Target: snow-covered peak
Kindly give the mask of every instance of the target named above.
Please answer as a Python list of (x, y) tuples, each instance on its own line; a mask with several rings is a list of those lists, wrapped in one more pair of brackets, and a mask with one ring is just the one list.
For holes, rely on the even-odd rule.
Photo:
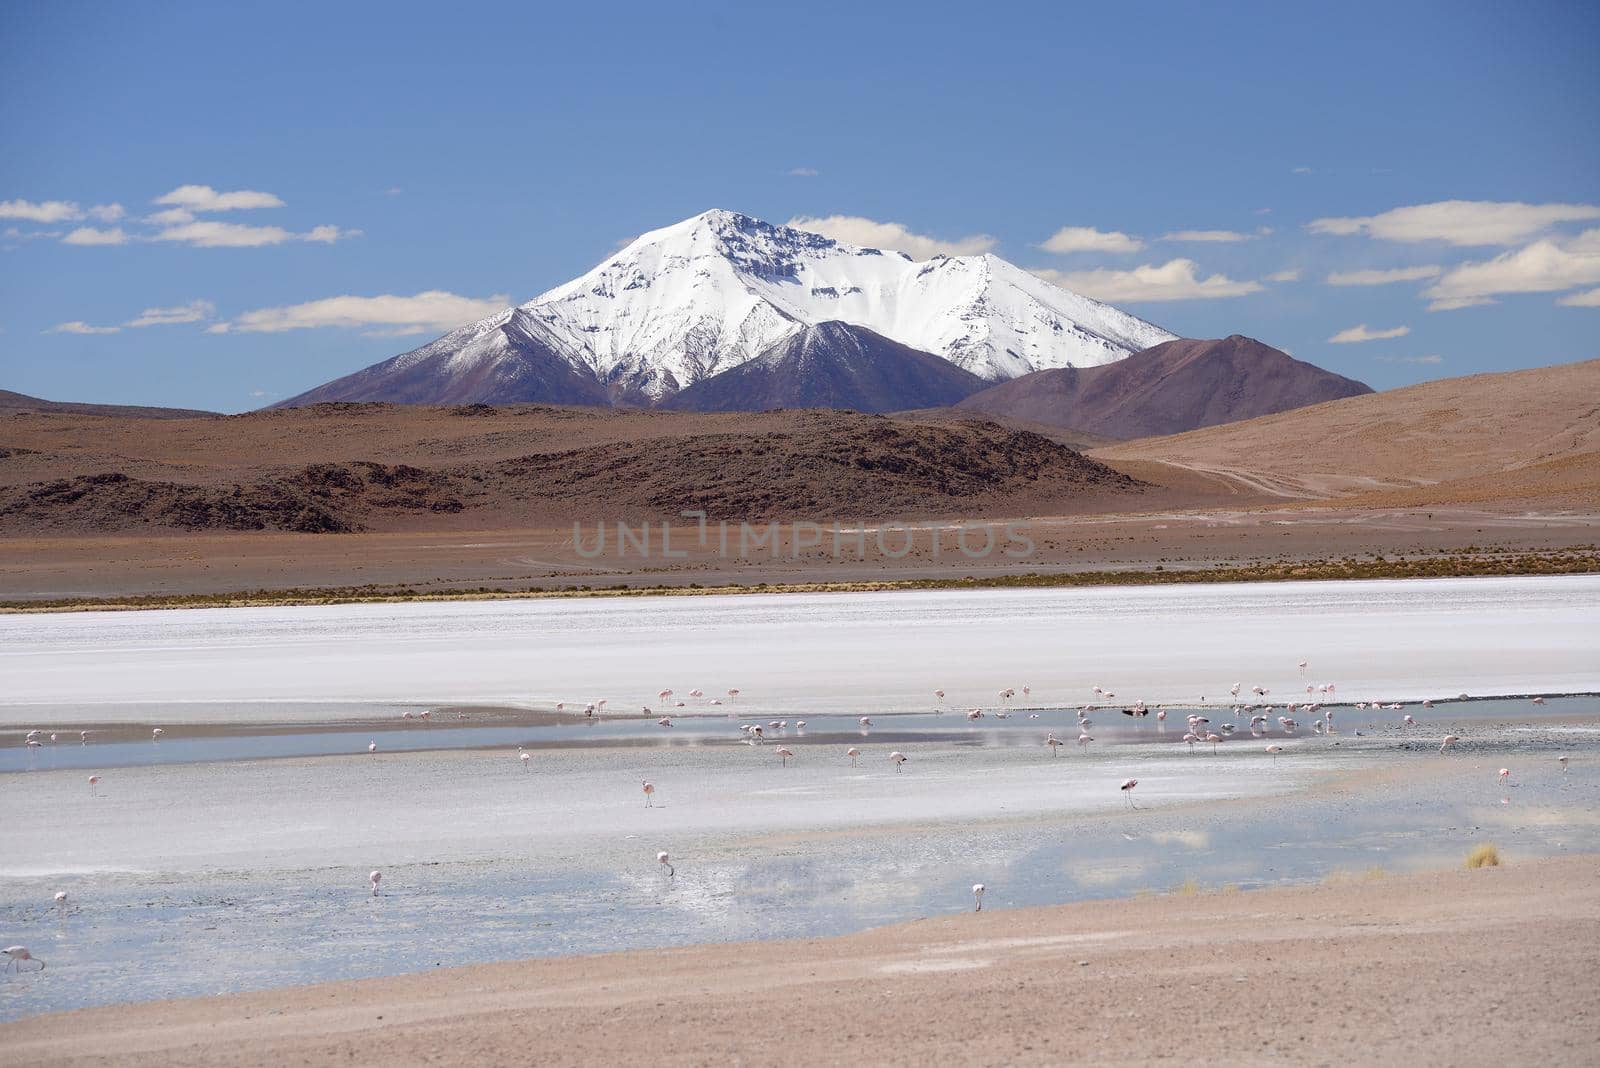
[(574, 360), (621, 394), (653, 400), (750, 359), (802, 325), (837, 320), (863, 326), (903, 344), (939, 355), (989, 380), (1002, 380), (1047, 367), (1102, 365), (1175, 336), (1105, 304), (1060, 289), (996, 256), (984, 255), (915, 261), (903, 253), (845, 245), (809, 231), (771, 224), (734, 211), (715, 209), (640, 236), (592, 271), (538, 296), (518, 309), (547, 328)]

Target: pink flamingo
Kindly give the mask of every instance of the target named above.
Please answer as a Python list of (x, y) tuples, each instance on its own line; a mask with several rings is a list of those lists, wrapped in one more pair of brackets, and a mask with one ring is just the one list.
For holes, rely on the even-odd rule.
[(1451, 734), (1444, 737), (1439, 750), (1442, 755), (1447, 748), (1460, 740), (1459, 736)]
[(375, 740), (371, 740), (373, 741), (369, 741), (368, 750), (369, 754), (375, 753), (377, 748)]
[(670, 862), (669, 854), (663, 850), (657, 853), (657, 861), (663, 868), (669, 878), (675, 877), (675, 868)]
[(986, 888), (983, 883), (973, 884), (972, 891), (975, 901), (975, 912), (982, 912), (982, 901)]
[(642, 781), (642, 791), (645, 797), (646, 807), (653, 807), (653, 795), (657, 789), (651, 781)]
[(1052, 734), (1050, 734), (1045, 741), (1044, 744), (1052, 749), (1052, 757), (1058, 756), (1058, 749), (1063, 743)]
[(847, 750), (847, 755), (850, 759), (852, 766), (857, 766), (857, 759), (859, 755), (859, 749), (852, 747)]
[(529, 769), (531, 758), (530, 754), (519, 748), (519, 760), (525, 771)]
[(783, 767), (787, 767), (787, 760), (794, 756), (793, 752), (786, 747), (780, 747), (774, 752), (781, 757)]
[(21, 971), (21, 962), (28, 961), (34, 961), (40, 965), (39, 971), (43, 971), (46, 963), (32, 956), (28, 948), (21, 945), (12, 945), (4, 948), (3, 953), (9, 958), (6, 965), (6, 970), (12, 970)]
[(889, 759), (894, 763), (897, 773), (901, 771), (902, 766), (908, 758), (902, 753), (898, 751), (894, 751), (889, 755)]
[(372, 896), (375, 897), (379, 896), (379, 885), (382, 879), (382, 872), (374, 869), (369, 875), (369, 882)]
[(1131, 778), (1126, 780), (1120, 785), (1119, 790), (1123, 792), (1130, 808), (1137, 808), (1133, 801), (1132, 791), (1137, 786), (1139, 781), (1135, 778)]
[(1500, 785), (1505, 785), (1509, 778), (1510, 772), (1508, 768), (1499, 769), (1498, 777)]

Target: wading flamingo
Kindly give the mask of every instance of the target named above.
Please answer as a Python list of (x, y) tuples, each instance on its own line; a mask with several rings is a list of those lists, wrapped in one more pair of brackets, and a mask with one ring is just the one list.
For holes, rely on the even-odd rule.
[(1283, 747), (1279, 745), (1274, 744), (1268, 746), (1265, 751), (1273, 756), (1275, 761), (1277, 757), (1283, 750)]
[(783, 767), (787, 767), (787, 760), (794, 756), (793, 751), (785, 747), (780, 747), (774, 752), (781, 757)]
[(382, 872), (374, 869), (369, 875), (369, 882), (371, 889), (371, 893), (373, 897), (379, 896), (379, 885), (382, 879)]
[(68, 894), (64, 891), (57, 891), (54, 895), (54, 900), (59, 916), (64, 918), (67, 910)]
[(1449, 746), (1461, 740), (1458, 736), (1451, 734), (1444, 737), (1439, 750), (1442, 755)]
[(526, 772), (529, 768), (531, 760), (531, 755), (524, 750), (520, 749), (518, 758)]
[(44, 971), (45, 963), (37, 958), (33, 957), (27, 947), (20, 945), (6, 946), (2, 952), (9, 958), (5, 970), (21, 971), (21, 962), (28, 961), (33, 961), (39, 964), (39, 971)]
[(975, 901), (975, 912), (982, 912), (982, 901), (986, 888), (983, 883), (973, 884), (972, 891)]
[(1119, 790), (1123, 792), (1130, 808), (1137, 808), (1133, 801), (1132, 791), (1138, 785), (1138, 781), (1135, 777), (1126, 780), (1120, 785)]
[(856, 766), (859, 753), (859, 749), (852, 747), (847, 750), (847, 755), (850, 759), (852, 766)]
[(1052, 734), (1050, 734), (1043, 744), (1051, 748), (1053, 757), (1058, 755), (1058, 749), (1063, 743)]
[(663, 850), (657, 853), (657, 861), (663, 868), (669, 878), (675, 877), (675, 868), (670, 862), (669, 854)]
[(651, 781), (642, 781), (642, 791), (644, 795), (647, 807), (653, 807), (653, 795), (656, 789), (655, 785)]
[(889, 755), (889, 759), (894, 763), (897, 773), (901, 771), (901, 767), (907, 758), (904, 754), (898, 751), (894, 751)]

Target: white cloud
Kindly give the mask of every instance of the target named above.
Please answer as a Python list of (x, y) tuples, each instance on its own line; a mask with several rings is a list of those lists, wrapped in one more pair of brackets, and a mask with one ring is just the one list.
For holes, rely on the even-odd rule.
[(1316, 219), (1307, 226), (1312, 233), (1341, 235), (1362, 234), (1378, 239), (1397, 242), (1443, 241), (1457, 246), (1512, 245), (1543, 232), (1559, 223), (1600, 218), (1600, 206), (1576, 204), (1555, 204), (1533, 205), (1524, 203), (1451, 200), (1398, 208), (1370, 217), (1336, 217)]
[(1436, 277), (1443, 272), (1443, 268), (1436, 265), (1427, 265), (1394, 269), (1368, 269), (1330, 273), (1325, 280), (1327, 284), (1338, 286), (1371, 286), (1402, 282), (1423, 280)]
[(1298, 166), (1291, 169), (1291, 173), (1299, 175), (1309, 174), (1313, 173), (1313, 168), (1306, 166)]
[(393, 196), (399, 196), (403, 191), (402, 187), (393, 186), (388, 188), (384, 191), (386, 195)]
[(1581, 307), (1600, 307), (1600, 287), (1589, 291), (1570, 294), (1560, 299), (1557, 303), (1564, 306)]
[(816, 169), (808, 167), (795, 167), (786, 172), (789, 176), (802, 177), (815, 177), (820, 174)]
[(328, 225), (321, 225), (302, 235), (296, 235), (302, 240), (310, 242), (331, 244), (339, 240), (362, 235), (362, 231), (358, 229), (342, 230), (338, 226)]
[(171, 325), (201, 322), (211, 317), (215, 312), (215, 304), (206, 300), (197, 300), (185, 305), (162, 308), (146, 308), (140, 315), (124, 324), (126, 327), (137, 328), (159, 325)]
[(155, 235), (155, 240), (177, 242), (199, 247), (256, 247), (281, 244), (294, 236), (284, 228), (273, 226), (259, 226), (204, 220), (164, 228)]
[(386, 295), (367, 297), (349, 295), (328, 298), (289, 306), (264, 308), (244, 313), (227, 324), (217, 324), (207, 329), (207, 333), (248, 332), (270, 332), (327, 327), (366, 328), (403, 333), (442, 332), (472, 321), (485, 318), (505, 309), (509, 302), (508, 295), (495, 295), (485, 299), (476, 299), (436, 290), (422, 292), (412, 296)]
[(1445, 361), (1442, 356), (1434, 354), (1405, 357), (1383, 356), (1374, 356), (1375, 359), (1382, 362), (1433, 365), (1441, 364)]
[(989, 235), (978, 234), (950, 240), (914, 233), (901, 224), (893, 222), (881, 222), (857, 216), (834, 215), (826, 217), (797, 217), (789, 219), (788, 226), (810, 231), (846, 244), (899, 251), (919, 260), (928, 259), (940, 254), (965, 255), (990, 252), (999, 242)]
[(1410, 328), (1403, 325), (1395, 328), (1371, 330), (1364, 323), (1341, 331), (1327, 339), (1331, 343), (1339, 344), (1350, 343), (1357, 343), (1402, 337), (1410, 334)]
[(4, 232), (4, 238), (23, 242), (39, 239), (51, 239), (63, 237), (63, 231), (37, 231), (25, 232), (14, 226), (7, 228)]
[(1301, 273), (1300, 269), (1287, 269), (1281, 271), (1266, 275), (1264, 281), (1283, 283), (1300, 281)]
[(281, 199), (271, 193), (249, 190), (219, 192), (209, 185), (183, 185), (154, 200), (155, 204), (186, 209), (192, 212), (212, 212), (281, 207), (286, 206)]
[(1135, 252), (1144, 248), (1144, 241), (1119, 231), (1101, 231), (1092, 227), (1069, 227), (1060, 228), (1039, 246), (1046, 251), (1057, 253), (1067, 253), (1085, 251), (1117, 253)]
[(1504, 253), (1490, 260), (1459, 265), (1446, 273), (1424, 292), (1423, 296), (1432, 300), (1430, 311), (1450, 310), (1491, 302), (1496, 295), (1512, 293), (1554, 292), (1600, 283), (1600, 229), (1591, 229), (1571, 239), (1542, 239), (1517, 250)]
[(1239, 297), (1262, 290), (1263, 286), (1258, 282), (1232, 279), (1220, 274), (1199, 278), (1196, 262), (1178, 257), (1162, 265), (1145, 265), (1129, 270), (1102, 269), (1072, 272), (1036, 269), (1033, 273), (1054, 283), (1097, 299), (1113, 303), (1124, 301), (1166, 301)]
[(50, 334), (98, 335), (118, 333), (121, 328), (116, 326), (93, 326), (82, 321), (70, 321), (55, 326), (43, 332)]
[(185, 224), (194, 221), (195, 217), (193, 213), (183, 208), (169, 208), (144, 217), (144, 221), (156, 225), (169, 226)]
[(125, 244), (129, 239), (127, 234), (119, 227), (103, 230), (92, 227), (78, 227), (61, 238), (64, 244), (83, 246), (108, 246)]
[(305, 233), (295, 233), (278, 226), (255, 226), (211, 220), (199, 220), (163, 228), (154, 235), (155, 240), (183, 243), (195, 247), (257, 247), (278, 245), (288, 241), (302, 241), (318, 243), (330, 243), (362, 234), (360, 230), (345, 230), (329, 225), (318, 226)]
[(1430, 303), (1427, 310), (1432, 311), (1440, 311), (1457, 310), (1476, 306), (1491, 305), (1499, 303), (1493, 299), (1486, 297), (1460, 297), (1438, 299)]
[[(1253, 240), (1257, 235), (1248, 234), (1226, 230), (1183, 230), (1165, 234), (1161, 237), (1161, 241), (1207, 243), (1232, 243)], [(1270, 229), (1265, 229), (1264, 233), (1271, 233)]]
[(122, 205), (117, 203), (102, 205), (96, 205), (88, 209), (88, 215), (101, 222), (115, 222), (123, 218), (126, 213)]
[(77, 203), (63, 201), (47, 201), (35, 203), (20, 199), (0, 202), (0, 218), (20, 219), (33, 222), (48, 223), (79, 220), (85, 216)]

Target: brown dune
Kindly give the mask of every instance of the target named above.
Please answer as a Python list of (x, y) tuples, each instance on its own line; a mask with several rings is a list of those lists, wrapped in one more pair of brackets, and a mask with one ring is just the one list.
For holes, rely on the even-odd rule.
[(1484, 502), (1535, 497), (1592, 506), (1600, 503), (1600, 359), (1528, 370), (1440, 380), (1177, 435), (1116, 444), (1093, 451), (1095, 457), (1164, 482), (1160, 465), (1286, 499), (1346, 499), (1386, 506)]

